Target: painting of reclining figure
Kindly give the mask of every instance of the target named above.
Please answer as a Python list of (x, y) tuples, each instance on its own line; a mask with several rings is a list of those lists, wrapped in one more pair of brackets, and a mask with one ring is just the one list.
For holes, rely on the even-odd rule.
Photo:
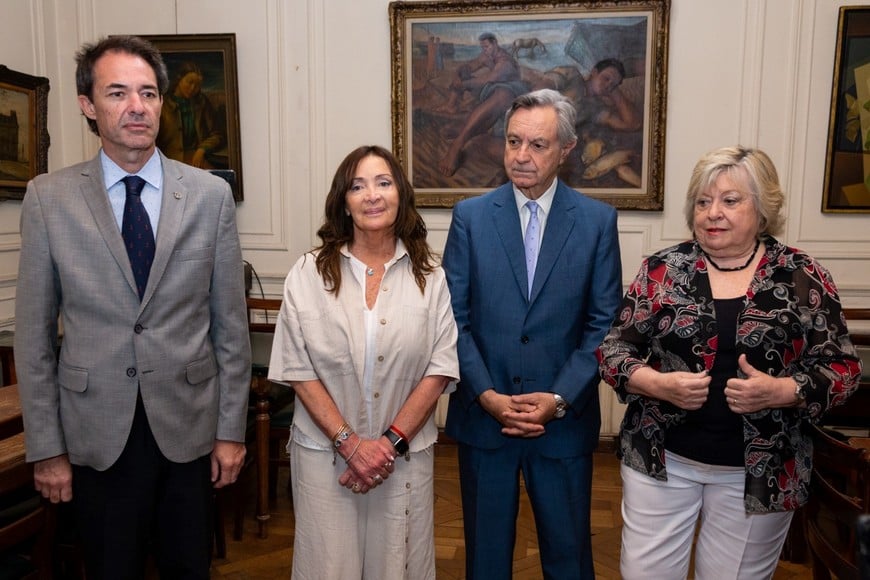
[(400, 75), (405, 92), (394, 100), (394, 106), (404, 110), (394, 116), (394, 148), (408, 165), (412, 183), (425, 205), (450, 206), (455, 198), (485, 191), (508, 181), (503, 167), (504, 115), (515, 96), (544, 87), (557, 90), (571, 99), (576, 107), (578, 144), (561, 170), (560, 177), (571, 186), (622, 208), (661, 210), (664, 93), (655, 82), (664, 65), (655, 10), (633, 10), (625, 12), (603, 12), (583, 10), (575, 14), (560, 6), (560, 13), (532, 18), (526, 13), (519, 19), (502, 14), (472, 18), (467, 15), (433, 18), (405, 18), (404, 61), (394, 68), (394, 77)]

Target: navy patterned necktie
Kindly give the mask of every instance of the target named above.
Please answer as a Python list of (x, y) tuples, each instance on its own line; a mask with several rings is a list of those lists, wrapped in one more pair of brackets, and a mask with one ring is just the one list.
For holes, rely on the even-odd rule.
[(122, 223), (122, 235), (134, 276), (140, 300), (144, 295), (155, 252), (155, 241), (148, 214), (141, 201), (141, 193), (146, 181), (139, 176), (131, 175), (123, 179), (126, 189), (126, 199)]

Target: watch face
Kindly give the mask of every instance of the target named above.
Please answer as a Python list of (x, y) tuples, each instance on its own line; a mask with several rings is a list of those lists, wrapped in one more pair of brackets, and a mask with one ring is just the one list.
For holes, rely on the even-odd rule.
[(554, 418), (559, 419), (564, 417), (566, 413), (567, 404), (563, 398), (557, 394), (553, 394), (556, 404), (556, 409), (554, 414)]

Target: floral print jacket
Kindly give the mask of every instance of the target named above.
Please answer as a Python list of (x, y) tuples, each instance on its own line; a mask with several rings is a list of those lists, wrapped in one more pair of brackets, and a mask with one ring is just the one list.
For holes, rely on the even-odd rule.
[[(804, 421), (816, 421), (831, 407), (842, 404), (857, 386), (862, 368), (848, 334), (837, 290), (829, 272), (807, 254), (783, 245), (768, 235), (764, 240), (767, 247), (748, 289), (738, 323), (736, 342), (737, 356), (746, 353), (749, 364), (773, 376), (791, 376), (806, 392), (806, 407), (767, 409), (743, 416), (746, 473), (744, 503), (747, 513), (794, 510), (808, 500), (813, 444), (800, 428)], [(666, 428), (682, 421), (687, 412), (667, 402), (628, 393), (625, 386), (632, 372), (646, 363), (662, 372), (711, 370), (717, 350), (717, 322), (704, 254), (695, 241), (688, 241), (652, 255), (644, 261), (637, 276), (628, 289), (614, 323), (598, 352), (602, 377), (628, 405), (620, 433), (620, 457), (626, 466), (660, 480), (667, 479), (664, 459)]]

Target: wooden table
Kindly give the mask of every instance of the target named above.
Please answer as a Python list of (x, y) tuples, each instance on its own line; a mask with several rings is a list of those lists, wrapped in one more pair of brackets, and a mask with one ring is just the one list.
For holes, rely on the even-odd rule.
[(22, 432), (12, 436), (0, 439), (0, 472), (6, 471), (10, 468), (16, 465), (25, 463), (25, 455), (24, 434)]
[(9, 385), (11, 386), (0, 387), (0, 439), (4, 439), (23, 431), (23, 426), (22, 413), (19, 394), (19, 390), (17, 385)]
[(848, 439), (848, 444), (853, 447), (870, 451), (870, 437), (852, 437)]

